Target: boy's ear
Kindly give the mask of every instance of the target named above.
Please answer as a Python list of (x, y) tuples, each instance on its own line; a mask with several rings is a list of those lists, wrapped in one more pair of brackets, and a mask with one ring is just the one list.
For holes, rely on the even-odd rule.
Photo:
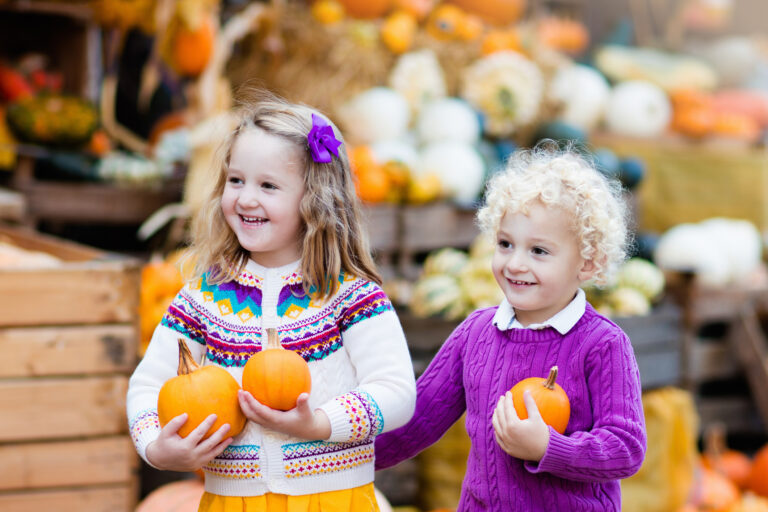
[(597, 269), (597, 268), (593, 260), (584, 260), (583, 264), (578, 273), (579, 280), (583, 282), (587, 281), (593, 277)]

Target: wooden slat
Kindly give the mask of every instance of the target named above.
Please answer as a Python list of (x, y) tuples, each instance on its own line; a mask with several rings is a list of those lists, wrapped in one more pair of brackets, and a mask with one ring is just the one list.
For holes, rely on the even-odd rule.
[(765, 425), (768, 425), (768, 341), (763, 331), (754, 308), (751, 303), (746, 303), (743, 307), (738, 316), (732, 325), (729, 335), (729, 340), (746, 372), (747, 377), (756, 406)]
[(132, 442), (128, 436), (120, 436), (67, 442), (25, 443), (0, 445), (0, 490), (14, 490), (124, 483), (130, 482), (137, 467), (137, 456)]
[(4, 188), (0, 188), (0, 220), (8, 220), (16, 222), (22, 221), (25, 212), (26, 204), (23, 195)]
[(690, 377), (693, 383), (696, 384), (709, 380), (713, 380), (733, 377), (740, 374), (742, 370), (734, 355), (733, 350), (725, 340), (707, 340), (706, 342), (702, 341), (696, 341), (691, 345), (690, 364)]
[(4, 354), (0, 361), (0, 378), (90, 374), (130, 373), (135, 365), (137, 350), (137, 328), (132, 324), (113, 324), (108, 325), (26, 328), (0, 328), (0, 345)]
[(371, 249), (377, 252), (381, 251), (386, 252), (396, 250), (399, 245), (399, 215), (397, 206), (389, 204), (369, 204), (364, 207), (363, 211), (364, 219), (366, 222)]
[(700, 430), (705, 431), (706, 427), (714, 423), (723, 423), (729, 433), (738, 433), (755, 432), (764, 433), (765, 428), (751, 401), (746, 396), (728, 396), (712, 398), (696, 396), (696, 407), (700, 420)]
[(95, 249), (67, 240), (44, 234), (27, 228), (4, 226), (0, 226), (0, 238), (7, 239), (18, 247), (29, 250), (45, 252), (68, 262), (82, 262), (108, 258), (108, 253)]
[(126, 376), (64, 379), (22, 379), (0, 380), (0, 409), (3, 413), (0, 423), (0, 442), (28, 440), (36, 440), (117, 434), (126, 432), (125, 401), (128, 380)]
[(137, 313), (140, 277), (138, 267), (127, 266), (125, 262), (111, 261), (89, 267), (40, 269), (36, 270), (0, 271), (0, 325), (4, 326), (81, 324), (86, 323), (118, 323), (135, 321)]
[(402, 211), (402, 225), (401, 248), (406, 251), (428, 251), (448, 246), (455, 247), (466, 247), (474, 240), (479, 233), (479, 229), (475, 225), (475, 210), (463, 210), (450, 203), (436, 203), (431, 205), (417, 206), (405, 206)]
[(20, 492), (0, 493), (0, 509), (4, 512), (25, 512), (49, 510), (54, 510), (58, 512), (134, 512), (137, 494), (135, 485), (116, 485), (104, 487), (84, 488), (56, 491)]

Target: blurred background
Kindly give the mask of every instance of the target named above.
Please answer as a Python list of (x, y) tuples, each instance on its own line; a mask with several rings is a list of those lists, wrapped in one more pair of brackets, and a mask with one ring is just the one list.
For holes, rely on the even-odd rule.
[[(624, 511), (768, 511), (768, 287), (764, 251), (768, 229), (768, 29), (762, 0), (99, 0), (66, 1), (0, 0), (0, 349), (0, 510), (16, 512), (49, 506), (78, 512), (197, 510), (202, 475), (155, 471), (138, 459), (128, 435), (124, 407), (127, 382), (167, 306), (184, 283), (178, 265), (188, 239), (188, 223), (210, 181), (211, 158), (228, 124), (227, 113), (247, 87), (262, 87), (320, 109), (339, 126), (345, 136), (375, 255), (406, 332), (416, 374), (420, 375), (448, 335), (468, 313), (503, 299), (489, 268), (494, 245), (480, 236), (473, 219), (486, 183), (510, 154), (547, 139), (582, 152), (608, 177), (619, 181), (632, 208), (632, 256), (606, 287), (585, 286), (589, 301), (629, 333), (640, 368), (649, 441), (648, 455), (640, 473), (622, 482)], [(410, 512), (456, 509), (470, 441), (460, 421), (441, 440), (418, 457), (375, 475), (383, 510)]]

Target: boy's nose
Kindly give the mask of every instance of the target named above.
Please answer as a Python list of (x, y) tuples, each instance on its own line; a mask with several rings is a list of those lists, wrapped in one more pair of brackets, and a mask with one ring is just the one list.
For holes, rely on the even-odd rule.
[(527, 271), (527, 263), (525, 259), (524, 255), (518, 252), (515, 252), (509, 256), (506, 266), (511, 271), (519, 272), (522, 271)]

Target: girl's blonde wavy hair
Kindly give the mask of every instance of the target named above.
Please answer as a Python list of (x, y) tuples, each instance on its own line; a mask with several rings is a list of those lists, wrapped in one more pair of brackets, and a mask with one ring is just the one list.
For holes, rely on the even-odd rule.
[[(305, 105), (292, 103), (263, 90), (252, 90), (245, 93), (245, 98), (234, 111), (234, 127), (219, 148), (214, 166), (215, 182), (208, 190), (202, 206), (192, 219), (189, 256), (195, 263), (194, 274), (198, 276), (209, 271), (208, 282), (217, 284), (234, 279), (243, 270), (249, 259), (249, 252), (242, 248), (222, 213), (221, 198), (226, 182), (226, 174), (233, 146), (239, 135), (247, 130), (260, 129), (295, 145), (303, 165), (305, 191), (299, 206), (301, 221), (301, 267), (304, 291), (319, 299), (327, 298), (338, 290), (341, 272), (382, 284), (371, 254), (366, 232), (363, 227), (360, 204), (357, 196), (343, 138), (334, 124), (315, 110)], [(331, 163), (317, 163), (310, 157), (307, 136), (312, 127), (311, 113), (322, 116), (333, 127), (336, 138), (342, 141), (338, 158), (333, 155)]]
[(571, 148), (560, 149), (548, 144), (539, 144), (534, 149), (516, 151), (508, 160), (504, 170), (492, 177), (487, 186), (485, 204), (477, 213), (478, 223), (484, 234), (495, 237), (505, 213), (527, 213), (530, 205), (537, 201), (548, 207), (558, 208), (566, 212), (573, 220), (573, 228), (579, 244), (581, 257), (594, 263), (596, 270), (593, 280), (599, 284), (604, 284), (607, 278), (626, 257), (626, 249), (629, 242), (628, 219), (628, 209), (622, 197), (621, 185), (615, 180), (609, 180), (603, 175), (587, 160)]

